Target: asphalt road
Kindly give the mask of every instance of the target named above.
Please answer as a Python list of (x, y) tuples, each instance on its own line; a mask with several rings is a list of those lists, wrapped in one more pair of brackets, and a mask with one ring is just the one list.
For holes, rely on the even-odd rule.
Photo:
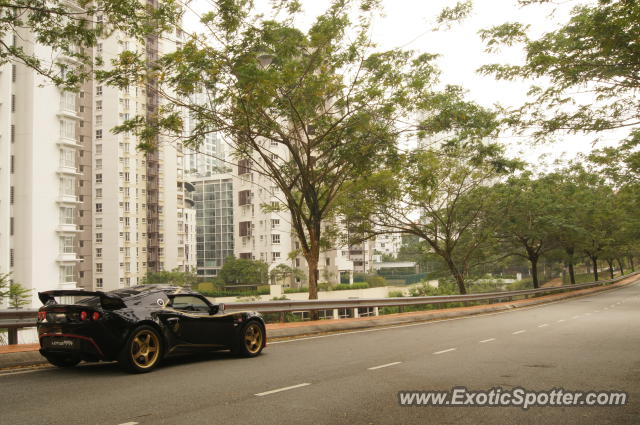
[[(84, 365), (70, 370), (48, 369), (0, 376), (0, 424), (99, 424), (103, 425), (138, 424), (441, 424), (640, 424), (640, 284), (627, 287), (536, 307), (488, 315), (301, 339), (270, 344), (260, 357), (253, 359), (236, 359), (225, 353), (169, 361), (151, 374), (124, 375), (115, 364)], [(619, 390), (628, 392), (628, 405), (621, 407), (534, 407), (524, 410), (518, 407), (403, 407), (398, 405), (398, 390), (448, 390), (455, 386), (464, 386), (474, 390), (525, 388), (538, 391), (561, 387), (568, 390)]]

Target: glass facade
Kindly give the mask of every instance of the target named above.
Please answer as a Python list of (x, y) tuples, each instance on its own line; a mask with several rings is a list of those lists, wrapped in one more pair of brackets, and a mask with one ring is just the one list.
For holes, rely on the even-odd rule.
[(216, 276), (227, 257), (233, 256), (234, 251), (233, 210), (233, 198), (232, 179), (217, 179), (203, 180), (194, 182), (195, 190), (193, 194), (196, 212), (196, 228), (197, 272), (199, 276)]

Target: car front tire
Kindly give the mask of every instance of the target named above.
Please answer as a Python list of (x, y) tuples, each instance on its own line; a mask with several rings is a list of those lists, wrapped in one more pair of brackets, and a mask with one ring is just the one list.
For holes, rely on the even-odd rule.
[(119, 356), (118, 361), (121, 367), (126, 371), (132, 373), (144, 373), (149, 372), (158, 366), (162, 357), (163, 349), (161, 337), (155, 328), (147, 325), (136, 327), (129, 337)]

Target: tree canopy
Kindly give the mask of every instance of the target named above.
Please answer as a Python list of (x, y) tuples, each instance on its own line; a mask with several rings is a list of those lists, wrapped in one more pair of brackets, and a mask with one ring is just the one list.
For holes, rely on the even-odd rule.
[[(141, 40), (150, 35), (157, 35), (180, 22), (181, 10), (175, 0), (164, 0), (151, 7), (149, 3), (136, 0), (106, 0), (99, 2), (88, 0), (77, 0), (72, 2), (64, 0), (0, 0), (0, 65), (10, 61), (24, 64), (64, 88), (75, 89), (80, 82), (92, 76), (93, 57), (82, 49), (95, 46), (99, 40), (117, 31)], [(30, 46), (23, 46), (18, 42), (23, 38), (32, 36), (38, 44), (54, 48), (54, 55), (46, 58), (37, 55)], [(71, 61), (57, 61), (53, 60), (58, 54), (74, 59)]]

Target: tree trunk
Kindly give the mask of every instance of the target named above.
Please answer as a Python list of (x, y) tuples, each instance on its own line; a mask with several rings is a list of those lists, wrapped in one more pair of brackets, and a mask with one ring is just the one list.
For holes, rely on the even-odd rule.
[(572, 284), (572, 285), (576, 283), (575, 279), (574, 262), (574, 248), (570, 247), (571, 248), (565, 248), (565, 250), (568, 256), (568, 264), (570, 280), (570, 284)]
[(460, 294), (462, 295), (467, 293), (463, 275), (458, 269), (451, 257), (446, 258), (446, 262), (452, 275), (456, 281)]
[(613, 279), (614, 277), (613, 260), (608, 259), (606, 260), (608, 265), (610, 274), (610, 278)]
[(318, 270), (318, 258), (313, 256), (312, 254), (307, 258), (306, 258), (308, 266), (308, 277), (309, 295), (309, 299), (318, 299)]
[(593, 263), (593, 266), (594, 280), (597, 281), (599, 280), (598, 271), (597, 257), (590, 257)]
[(533, 286), (535, 289), (539, 288), (538, 273), (537, 265), (538, 263), (538, 258), (537, 257), (533, 258), (528, 258), (531, 263), (531, 272), (533, 284)]
[(571, 259), (568, 264), (569, 268), (570, 284), (574, 285), (576, 284), (574, 267), (573, 262)]
[(618, 258), (617, 260), (619, 267), (620, 271), (620, 275), (624, 275), (624, 268), (622, 259)]
[(632, 273), (633, 272), (635, 271), (634, 261), (633, 260), (633, 256), (629, 256), (629, 260)]

